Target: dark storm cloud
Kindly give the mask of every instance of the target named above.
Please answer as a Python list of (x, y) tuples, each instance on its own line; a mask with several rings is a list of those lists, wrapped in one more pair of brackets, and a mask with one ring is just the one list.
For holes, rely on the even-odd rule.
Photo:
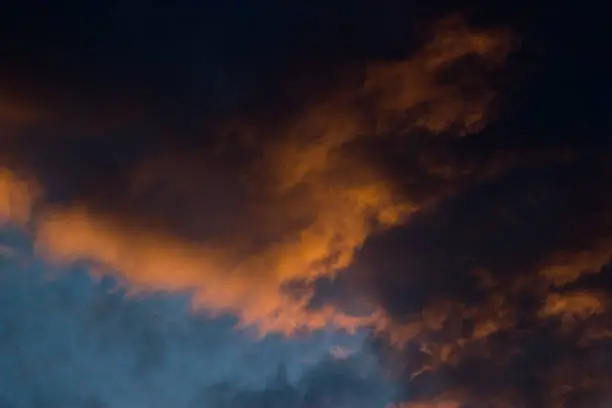
[[(395, 237), (382, 237), (380, 246), (374, 241), (362, 251), (362, 258), (376, 260), (382, 252), (389, 253), (397, 246), (388, 246), (387, 240), (398, 243), (397, 256), (405, 259), (409, 267), (414, 269), (415, 288), (417, 292), (426, 293), (418, 282), (418, 275), (428, 278), (432, 274), (443, 274), (444, 278), (437, 280), (435, 288), (457, 290), (465, 279), (465, 288), (473, 288), (476, 277), (471, 280), (466, 277), (478, 268), (488, 270), (496, 276), (506, 276), (510, 273), (536, 268), (550, 252), (576, 252), (591, 249), (610, 234), (609, 191), (605, 188), (610, 176), (610, 168), (603, 156), (588, 155), (568, 161), (564, 159), (556, 163), (543, 160), (528, 167), (521, 167), (465, 189), (436, 206), (414, 216), (410, 227), (394, 233)], [(387, 279), (412, 279), (397, 270), (405, 267), (403, 262), (392, 266)], [(398, 283), (390, 280), (389, 286), (393, 287)], [(413, 307), (423, 306), (417, 303)]]
[(610, 336), (605, 327), (610, 321), (609, 269), (612, 261), (612, 233), (609, 184), (612, 172), (607, 160), (609, 149), (602, 145), (604, 151), (574, 150), (574, 159), (553, 163), (544, 161), (510, 171), (461, 191), (434, 207), (413, 216), (410, 225), (395, 233), (370, 240), (363, 249), (355, 267), (359, 271), (374, 271), (370, 278), (363, 278), (377, 298), (398, 322), (397, 336), (404, 341), (405, 365), (399, 370), (405, 373), (408, 399), (415, 403), (443, 398), (447, 403), (504, 406), (554, 406), (563, 402), (567, 406), (583, 406), (587, 400), (597, 404), (605, 403), (610, 371), (594, 361), (607, 361)]
[[(317, 5), (282, 5), (272, 1), (260, 4), (237, 1), (221, 5), (155, 6), (149, 4), (120, 2), (112, 6), (76, 4), (65, 1), (53, 7), (45, 7), (37, 2), (8, 4), (3, 14), (0, 83), (0, 115), (3, 119), (2, 155), (5, 161), (25, 166), (54, 191), (49, 198), (59, 201), (87, 200), (104, 208), (112, 205), (104, 197), (118, 194), (129, 167), (141, 158), (170, 149), (189, 150), (195, 147), (208, 149), (219, 142), (218, 127), (248, 117), (249, 121), (266, 122), (267, 133), (277, 133), (279, 122), (284, 122), (321, 100), (348, 78), (362, 75), (354, 67), (368, 65), (373, 61), (406, 60), (419, 46), (409, 22), (425, 15), (431, 21), (441, 13), (408, 4), (389, 3), (389, 9), (364, 2)], [(13, 127), (28, 123), (27, 136)], [(29, 12), (37, 6), (46, 12)], [(377, 21), (386, 21), (383, 29)]]
[[(307, 96), (314, 97), (337, 79), (337, 65), (383, 58), (404, 58), (416, 45), (410, 39), (412, 29), (407, 23), (418, 15), (433, 14), (415, 5), (389, 2), (390, 9), (365, 2), (343, 2), (324, 4), (286, 4), (276, 1), (253, 3), (240, 0), (214, 4), (154, 5), (147, 2), (117, 2), (113, 4), (87, 4), (66, 0), (50, 6), (41, 1), (9, 2), (3, 6), (0, 81), (3, 97), (47, 114), (62, 122), (97, 122), (96, 127), (140, 119), (151, 129), (173, 133), (178, 129), (186, 132), (171, 137), (199, 143), (203, 124), (221, 115), (250, 112), (275, 117), (279, 111), (285, 113), (301, 106)], [(388, 22), (382, 28), (378, 21)]]
[[(500, 5), (499, 15), (475, 12), (474, 24), (513, 11), (510, 24), (523, 39), (519, 53), (509, 30), (471, 25), (455, 16), (435, 23), (445, 10), (386, 2), (307, 6), (229, 2), (215, 6), (154, 7), (136, 3), (111, 7), (71, 4), (75, 19), (53, 9), (34, 14), (20, 4), (3, 14), (3, 63), (0, 72), (0, 163), (9, 169), (0, 174), (0, 222), (14, 221), (30, 230), (39, 254), (62, 264), (93, 258), (102, 274), (113, 274), (132, 292), (195, 292), (193, 305), (216, 317), (204, 323), (181, 312), (166, 312), (167, 298), (127, 300), (105, 292), (84, 302), (65, 323), (91, 336), (83, 345), (97, 349), (68, 360), (73, 367), (103, 358), (84, 387), (92, 405), (133, 406), (128, 387), (170, 405), (217, 406), (384, 406), (391, 392), (381, 372), (361, 378), (352, 360), (327, 360), (328, 349), (312, 358), (321, 363), (302, 370), (298, 382), (262, 381), (260, 368), (275, 374), (278, 361), (290, 362), (309, 348), (296, 336), (243, 340), (235, 324), (288, 335), (333, 327), (356, 330), (356, 337), (333, 331), (322, 344), (365, 336), (358, 328), (376, 328), (385, 369), (402, 380), (402, 407), (575, 406), (602, 404), (610, 383), (609, 354), (611, 224), (609, 121), (602, 114), (600, 51), (578, 44), (599, 41), (593, 21), (581, 26), (587, 12), (564, 9), (542, 10), (531, 4)], [(59, 375), (49, 387), (39, 372), (30, 385), (45, 396), (31, 404), (74, 403), (74, 392)], [(16, 331), (29, 338), (52, 332), (42, 316), (53, 307), (27, 303), (24, 288), (9, 300), (37, 310), (25, 312), (33, 331)], [(35, 347), (17, 355), (17, 368), (28, 367), (27, 355), (57, 356), (65, 349), (40, 350)], [(71, 279), (37, 287), (43, 300), (72, 297), (50, 293)], [(164, 315), (173, 315), (191, 328), (160, 329)], [(234, 355), (245, 352), (255, 359), (256, 376)], [(37, 393), (15, 386), (17, 400)], [(202, 348), (212, 348), (221, 356), (203, 357)], [(201, 368), (212, 360), (218, 369), (212, 374)], [(242, 386), (258, 376), (257, 389)], [(115, 384), (122, 392), (100, 389)], [(274, 356), (273, 364), (256, 359)], [(338, 348), (337, 357), (351, 352)]]
[[(148, 99), (120, 101), (141, 112), (139, 117), (117, 115), (107, 122), (105, 106), (75, 103), (67, 108), (58, 96), (58, 104), (46, 102), (44, 90), (33, 98), (26, 92), (24, 110), (39, 103), (43, 112), (29, 122), (16, 115), (6, 139), (5, 162), (11, 171), (5, 175), (7, 196), (20, 198), (25, 190), (31, 189), (33, 210), (31, 224), (39, 253), (61, 263), (92, 258), (101, 262), (137, 290), (194, 291), (194, 303), (215, 313), (237, 313), (242, 324), (258, 326), (265, 333), (271, 330), (287, 333), (332, 325), (354, 330), (365, 325), (386, 326), (375, 304), (358, 315), (337, 310), (330, 304), (314, 310), (309, 306), (316, 289), (311, 284), (320, 278), (329, 278), (350, 265), (355, 251), (371, 233), (401, 224), (417, 209), (442, 195), (434, 192), (424, 199), (404, 193), (402, 183), (371, 156), (368, 145), (395, 140), (411, 140), (440, 134), (444, 141), (478, 132), (495, 116), (496, 85), (476, 75), (502, 72), (505, 60), (516, 42), (506, 29), (470, 27), (463, 17), (454, 15), (433, 23), (422, 32), (419, 46), (408, 47), (401, 59), (382, 59), (372, 55), (361, 61), (330, 61), (307, 71), (314, 78), (332, 70), (341, 74), (303, 91), (289, 86), (287, 95), (297, 102), (276, 110), (273, 105), (283, 102), (261, 88), (257, 94), (271, 98), (262, 105), (266, 115), (258, 115), (258, 110), (223, 108), (226, 114), (208, 121), (209, 111), (204, 103), (194, 105), (203, 111), (202, 126), (184, 128), (185, 121), (158, 123), (174, 115), (175, 109), (161, 110), (158, 116), (150, 104), (171, 102), (190, 110), (190, 104), (167, 90)], [(50, 59), (92, 73), (89, 59), (122, 50), (118, 45), (73, 60)], [(278, 81), (290, 85), (301, 77), (285, 65)], [(141, 85), (115, 81), (112, 89), (127, 93)], [(288, 295), (284, 287), (297, 282), (304, 283), (305, 291)], [(80, 88), (78, 80), (64, 90), (60, 76), (58, 92), (71, 92)], [(128, 69), (136, 55), (127, 54), (122, 69)], [(103, 83), (105, 78), (92, 75), (91, 84)], [(6, 205), (9, 215), (15, 211), (10, 198)], [(115, 38), (111, 33), (101, 38), (114, 44)], [(432, 165), (425, 161), (423, 170), (436, 172)], [(93, 102), (105, 104), (104, 96), (93, 97)], [(205, 98), (207, 92), (188, 88)], [(187, 64), (179, 58), (173, 68)], [(265, 60), (268, 55), (249, 55)], [(21, 179), (31, 180), (36, 189)], [(147, 75), (156, 75), (156, 66)]]
[[(536, 42), (548, 44), (538, 73), (512, 103), (524, 106), (502, 116), (497, 124), (475, 137), (445, 144), (443, 149), (425, 150), (428, 163), (444, 164), (416, 181), (411, 173), (403, 173), (407, 189), (429, 197), (430, 191), (452, 191), (439, 203), (413, 215), (407, 227), (367, 241), (353, 268), (397, 323), (396, 341), (403, 345), (402, 363), (392, 352), (389, 360), (405, 377), (405, 407), (443, 407), (478, 406), (520, 407), (605, 405), (610, 399), (609, 345), (610, 295), (609, 283), (612, 254), (611, 196), (608, 187), (612, 174), (607, 158), (611, 151), (609, 123), (599, 101), (603, 93), (596, 90), (604, 81), (587, 45), (572, 53), (558, 49), (563, 24), (576, 24), (568, 10), (559, 22), (543, 18), (536, 39), (525, 38), (522, 51), (528, 54)], [(587, 43), (597, 36), (592, 26), (577, 36)], [(564, 92), (565, 98), (557, 98), (565, 83), (581, 84), (580, 89)]]

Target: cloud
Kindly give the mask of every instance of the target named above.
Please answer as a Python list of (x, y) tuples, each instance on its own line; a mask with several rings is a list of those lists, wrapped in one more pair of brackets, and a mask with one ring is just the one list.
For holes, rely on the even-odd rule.
[(577, 291), (561, 294), (549, 294), (545, 300), (545, 304), (540, 311), (540, 316), (545, 317), (556, 316), (558, 315), (585, 319), (592, 315), (604, 313), (608, 308), (607, 304), (608, 300), (605, 295), (589, 292), (582, 292)]
[(17, 126), (31, 123), (39, 119), (40, 113), (35, 109), (22, 102), (11, 100), (8, 98), (0, 100), (0, 122), (3, 127), (2, 131), (6, 134), (7, 128), (10, 129), (10, 126)]
[(455, 401), (443, 401), (435, 402), (431, 401), (423, 402), (415, 402), (399, 403), (390, 406), (396, 408), (459, 408), (462, 403)]
[[(30, 404), (74, 403), (75, 391), (58, 380), (49, 386), (41, 373), (45, 362), (64, 352), (62, 342), (85, 348), (51, 370), (83, 382), (83, 404), (131, 405), (146, 395), (173, 406), (265, 406), (282, 402), (285, 406), (324, 405), (423, 407), (597, 406), (609, 397), (610, 295), (610, 148), (570, 111), (580, 108), (561, 98), (526, 96), (510, 103), (528, 106), (527, 120), (501, 101), (497, 73), (508, 71), (507, 59), (514, 41), (506, 30), (475, 29), (452, 16), (425, 32), (422, 46), (394, 58), (366, 55), (305, 65), (308, 81), (276, 59), (238, 57), (231, 68), (215, 68), (217, 54), (198, 64), (176, 47), (177, 66), (160, 63), (140, 79), (142, 60), (157, 61), (147, 50), (132, 53), (107, 76), (86, 78), (106, 66), (93, 54), (67, 63), (66, 76), (57, 68), (5, 91), (0, 102), (0, 164), (0, 221), (31, 233), (45, 269), (73, 269), (29, 290), (16, 275), (10, 278), (9, 304), (28, 309), (29, 323), (16, 322), (18, 337), (52, 337), (51, 351), (31, 346), (19, 350), (10, 364), (33, 369), (31, 386), (46, 397)], [(110, 275), (120, 283), (116, 296), (88, 279)], [(63, 322), (58, 335), (41, 317), (47, 312)], [(23, 401), (36, 393), (18, 387), (19, 381), (4, 373)], [(279, 361), (287, 362), (287, 378), (276, 376)], [(554, 83), (556, 70), (531, 84)], [(361, 347), (369, 334), (376, 347), (372, 352)], [(380, 358), (381, 362), (363, 377), (361, 369)], [(80, 305), (54, 310), (66, 298)], [(71, 271), (86, 262), (88, 274)], [(543, 93), (555, 94), (566, 82)], [(2, 84), (15, 78), (3, 73)], [(103, 374), (114, 381), (95, 381)], [(27, 355), (42, 356), (34, 364)], [(15, 256), (12, 246), (2, 252)]]
[[(535, 161), (527, 169), (517, 166), (449, 196), (438, 205), (414, 214), (410, 222), (402, 231), (373, 239), (366, 243), (357, 261), (357, 270), (368, 270), (374, 259), (380, 260), (380, 250), (395, 261), (391, 264), (380, 263), (376, 275), (366, 281), (390, 317), (388, 343), (402, 350), (400, 358), (394, 351), (388, 351), (390, 364), (404, 381), (405, 404), (435, 406), (440, 401), (469, 406), (583, 406), (587, 404), (601, 404), (609, 398), (610, 372), (599, 361), (608, 361), (610, 309), (609, 194), (602, 189), (610, 173), (602, 156), (575, 149), (576, 156), (568, 161)], [(560, 184), (552, 181), (561, 175), (566, 178)], [(560, 198), (576, 197), (563, 203)]]
[[(130, 295), (110, 277), (94, 278), (86, 264), (58, 270), (33, 256), (27, 242), (18, 245), (11, 243), (28, 237), (3, 230), (0, 239), (14, 249), (16, 256), (2, 258), (0, 298), (2, 327), (0, 331), (0, 400), (5, 407), (71, 406), (104, 407), (172, 405), (177, 407), (266, 406), (270, 401), (303, 406), (304, 398), (315, 402), (327, 399), (384, 407), (396, 391), (393, 382), (386, 379), (365, 336), (318, 332), (294, 340), (274, 335), (257, 340), (250, 331), (236, 330), (234, 316), (207, 317), (191, 312), (188, 297), (178, 294), (149, 294), (136, 297)], [(337, 347), (352, 349), (353, 353), (346, 360), (334, 360), (332, 350)], [(219, 405), (214, 398), (226, 398), (228, 405)]]
[[(249, 118), (224, 127), (239, 132), (239, 138), (217, 146), (217, 150), (173, 148), (151, 154), (126, 156), (114, 167), (98, 159), (40, 172), (45, 162), (34, 159), (16, 161), (37, 177), (46, 195), (33, 218), (37, 251), (52, 260), (67, 264), (86, 259), (97, 261), (136, 291), (166, 290), (193, 293), (194, 305), (214, 314), (235, 313), (243, 325), (255, 325), (263, 332), (276, 331), (287, 333), (337, 326), (353, 331), (364, 326), (386, 327), (386, 321), (375, 305), (366, 314), (355, 315), (328, 305), (315, 310), (309, 307), (317, 279), (332, 278), (351, 265), (355, 253), (370, 235), (403, 224), (424, 202), (405, 195), (397, 182), (369, 158), (368, 143), (390, 137), (411, 140), (417, 132), (469, 134), (480, 130), (490, 117), (492, 91), (484, 81), (474, 82), (467, 73), (450, 80), (445, 76), (467, 57), (479, 62), (487, 70), (501, 66), (512, 45), (508, 32), (467, 28), (463, 20), (453, 17), (432, 28), (430, 42), (403, 62), (369, 62), (365, 70), (342, 78), (312, 103), (303, 103), (297, 111), (272, 124)], [(65, 185), (65, 198), (53, 199), (57, 185)], [(105, 147), (104, 139), (96, 135), (88, 143)], [(299, 294), (287, 289), (296, 283), (304, 288)], [(245, 144), (242, 135), (250, 135), (251, 144)]]
[(32, 208), (39, 192), (38, 186), (30, 181), (21, 179), (8, 169), (4, 168), (0, 168), (0, 225), (4, 226), (8, 223), (14, 223), (23, 225), (29, 221), (31, 214)]
[(602, 242), (596, 242), (592, 249), (573, 252), (569, 252), (553, 254), (541, 268), (540, 273), (555, 286), (561, 286), (569, 284), (577, 280), (584, 274), (589, 274), (598, 273), (600, 269), (611, 261), (612, 257), (612, 244), (606, 240), (602, 240)]

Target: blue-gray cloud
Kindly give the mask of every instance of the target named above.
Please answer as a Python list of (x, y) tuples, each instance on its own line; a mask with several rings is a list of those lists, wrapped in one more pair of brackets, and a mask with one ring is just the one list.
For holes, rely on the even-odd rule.
[[(3, 234), (4, 253), (0, 270), (0, 399), (3, 407), (199, 407), (297, 407), (336, 403), (369, 408), (384, 407), (391, 397), (395, 388), (384, 377), (375, 356), (367, 346), (365, 334), (349, 335), (345, 333), (318, 332), (294, 339), (271, 335), (259, 340), (247, 329), (235, 329), (236, 319), (231, 316), (212, 318), (192, 313), (188, 296), (162, 294), (130, 295), (111, 278), (93, 278), (87, 265), (75, 266), (69, 270), (58, 270), (35, 258), (26, 239), (10, 231)], [(332, 356), (330, 351), (335, 345), (355, 352), (342, 360)]]

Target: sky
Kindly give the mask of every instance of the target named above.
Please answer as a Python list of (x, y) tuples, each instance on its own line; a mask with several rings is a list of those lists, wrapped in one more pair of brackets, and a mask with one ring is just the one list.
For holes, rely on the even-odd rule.
[(474, 0), (437, 0), (429, 2), (386, 0), (171, 2), (122, 1), (94, 2), (5, 1), (0, 10), (0, 408), (243, 408), (454, 408), (609, 407), (612, 403), (612, 142), (607, 104), (612, 94), (605, 62), (606, 10), (561, 3), (552, 10), (525, 0), (495, 4)]

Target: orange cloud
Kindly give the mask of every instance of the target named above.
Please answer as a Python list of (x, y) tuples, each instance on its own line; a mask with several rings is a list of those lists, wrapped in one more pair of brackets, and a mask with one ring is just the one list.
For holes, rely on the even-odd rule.
[[(508, 302), (504, 294), (498, 291), (492, 291), (478, 307), (472, 307), (456, 302), (447, 302), (441, 301), (435, 302), (425, 307), (422, 312), (406, 318), (404, 322), (387, 322), (383, 325), (377, 327), (381, 333), (385, 335), (390, 344), (399, 349), (410, 343), (419, 345), (421, 355), (424, 359), (420, 365), (413, 363), (414, 368), (411, 374), (412, 379), (427, 372), (435, 372), (443, 366), (452, 366), (458, 364), (462, 359), (475, 351), (481, 357), (487, 357), (486, 344), (490, 337), (500, 332), (511, 329), (515, 326), (515, 310)], [(461, 327), (465, 322), (469, 322), (471, 327), (470, 331), (457, 331), (457, 327)]]
[(0, 168), (0, 224), (13, 223), (20, 225), (27, 223), (30, 218), (32, 207), (38, 194), (38, 188), (34, 183), (21, 179), (8, 169)]
[(607, 309), (609, 305), (609, 300), (606, 295), (599, 293), (583, 291), (574, 291), (561, 294), (557, 293), (552, 293), (547, 296), (544, 304), (538, 313), (542, 317), (561, 316), (585, 319), (592, 315), (604, 313)]
[(21, 101), (10, 98), (4, 98), (0, 97), (0, 127), (29, 124), (41, 118), (42, 116), (42, 110)]
[(608, 239), (604, 239), (599, 241), (590, 249), (575, 252), (557, 253), (551, 256), (540, 269), (539, 274), (545, 278), (555, 286), (562, 286), (571, 283), (575, 281), (585, 274), (591, 274), (598, 273), (602, 267), (612, 260), (612, 242)]
[(141, 290), (194, 292), (194, 305), (215, 313), (233, 312), (239, 316), (243, 324), (255, 324), (263, 331), (278, 331), (289, 334), (306, 328), (315, 329), (333, 325), (354, 329), (373, 321), (371, 316), (366, 318), (349, 316), (327, 309), (311, 312), (306, 309), (308, 297), (297, 298), (283, 291), (282, 286), (296, 275), (285, 276), (281, 273), (293, 273), (290, 262), (299, 262), (289, 259), (286, 264), (279, 263), (278, 270), (265, 271), (265, 259), (257, 258), (244, 265), (236, 265), (229, 250), (210, 248), (144, 232), (125, 231), (109, 220), (90, 216), (84, 211), (71, 210), (66, 212), (53, 212), (41, 219), (37, 233), (37, 248), (50, 260), (69, 262), (81, 259), (93, 259), (103, 264), (137, 291)]
[(463, 405), (459, 402), (455, 401), (418, 401), (416, 402), (404, 402), (395, 404), (391, 404), (388, 408), (459, 408)]
[[(356, 87), (342, 86), (325, 102), (309, 108), (283, 129), (277, 141), (264, 147), (262, 156), (252, 163), (252, 169), (262, 177), (250, 188), (238, 212), (251, 214), (241, 225), (224, 228), (222, 238), (213, 236), (204, 242), (197, 243), (154, 231), (145, 223), (132, 223), (123, 216), (101, 215), (78, 206), (49, 209), (39, 218), (37, 248), (49, 258), (61, 262), (89, 259), (100, 261), (137, 290), (164, 290), (193, 292), (195, 306), (217, 313), (229, 312), (237, 314), (243, 324), (254, 324), (265, 332), (271, 330), (291, 333), (304, 328), (313, 329), (334, 325), (352, 330), (363, 325), (388, 326), (379, 310), (367, 316), (352, 316), (329, 307), (314, 311), (307, 307), (313, 293), (308, 290), (297, 295), (285, 290), (293, 282), (311, 283), (319, 277), (331, 277), (351, 264), (355, 252), (372, 233), (403, 223), (420, 206), (406, 197), (351, 145), (399, 126), (402, 131), (415, 128), (436, 132), (457, 128), (466, 133), (479, 130), (488, 117), (490, 94), (484, 89), (480, 96), (467, 97), (456, 84), (443, 84), (437, 79), (449, 66), (467, 56), (474, 56), (488, 62), (499, 62), (508, 52), (510, 43), (506, 33), (470, 30), (455, 20), (445, 23), (430, 45), (406, 62), (373, 65), (367, 70), (365, 85)], [(180, 164), (170, 163), (161, 170), (145, 166), (134, 170), (133, 194), (155, 188), (160, 177), (173, 185), (199, 182), (180, 168)], [(206, 189), (196, 184), (173, 201), (190, 200), (193, 189)], [(412, 109), (418, 113), (406, 126), (404, 118)]]

